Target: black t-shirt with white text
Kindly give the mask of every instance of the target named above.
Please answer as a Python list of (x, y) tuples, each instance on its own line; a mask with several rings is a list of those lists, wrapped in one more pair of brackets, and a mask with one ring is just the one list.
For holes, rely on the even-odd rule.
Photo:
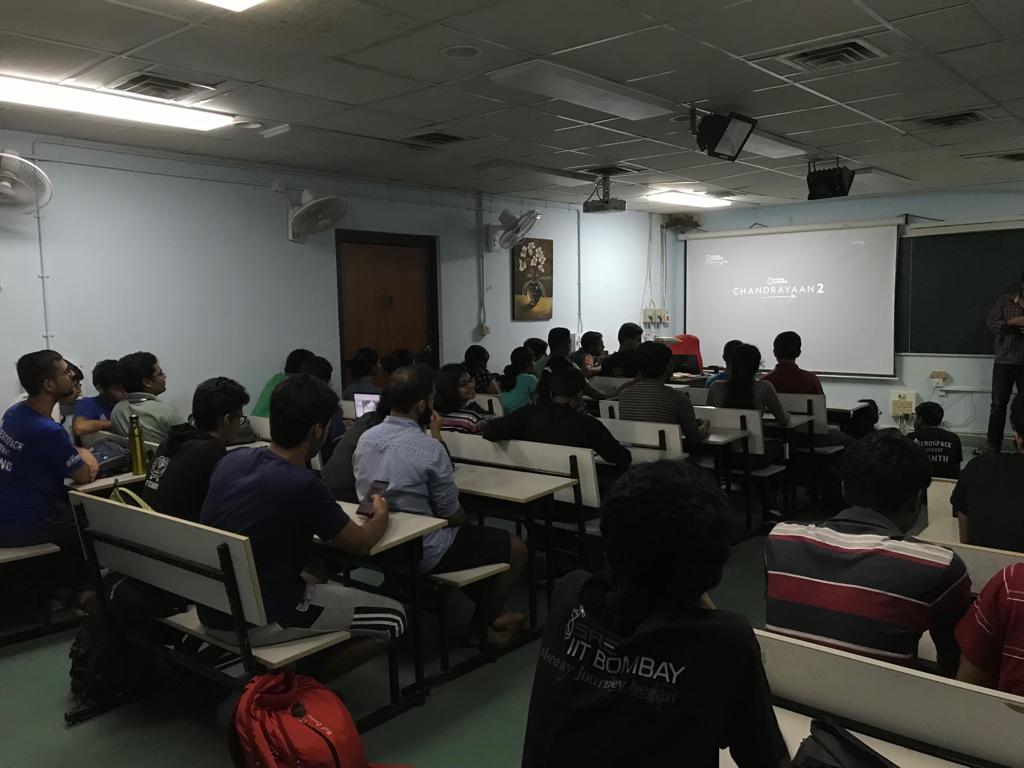
[(1024, 454), (991, 453), (975, 458), (964, 467), (951, 497), (953, 511), (966, 517), (967, 523), (968, 543), (975, 546), (1024, 552)]
[(959, 477), (963, 460), (961, 442), (959, 436), (952, 432), (938, 427), (920, 427), (908, 436), (921, 446), (930, 459), (933, 477), (954, 479)]
[(635, 378), (638, 374), (638, 367), (635, 350), (629, 351), (617, 351), (603, 360), (602, 365), (602, 375), (611, 377), (626, 378)]
[(788, 762), (788, 754), (775, 717), (758, 645), (748, 621), (738, 614), (690, 605), (656, 609), (635, 595), (614, 591), (606, 581), (579, 570), (563, 578), (555, 591), (534, 680), (522, 762), (522, 768), (609, 768), (642, 764), (704, 768), (719, 766), (719, 750), (728, 747), (739, 768), (777, 767)]

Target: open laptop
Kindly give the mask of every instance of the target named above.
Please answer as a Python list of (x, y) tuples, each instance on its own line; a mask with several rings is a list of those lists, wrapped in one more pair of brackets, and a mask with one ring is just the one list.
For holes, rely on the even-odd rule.
[(698, 359), (696, 355), (672, 355), (672, 367), (673, 373), (683, 373), (695, 375), (700, 375), (701, 371), (698, 363)]
[(355, 418), (359, 418), (368, 413), (376, 411), (380, 400), (380, 394), (353, 394)]

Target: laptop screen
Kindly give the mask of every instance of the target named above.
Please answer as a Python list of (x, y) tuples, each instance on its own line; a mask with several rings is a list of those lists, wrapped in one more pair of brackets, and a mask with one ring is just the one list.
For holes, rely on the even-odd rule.
[(356, 418), (360, 418), (367, 413), (376, 411), (378, 405), (380, 400), (380, 395), (376, 394), (354, 394), (354, 409)]
[(672, 361), (673, 373), (685, 373), (698, 375), (701, 373), (696, 355), (672, 355)]

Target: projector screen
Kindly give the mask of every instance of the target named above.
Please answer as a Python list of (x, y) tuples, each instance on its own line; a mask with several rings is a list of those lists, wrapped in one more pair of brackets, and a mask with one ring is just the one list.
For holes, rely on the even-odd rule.
[(686, 331), (699, 337), (704, 360), (721, 362), (723, 344), (733, 338), (759, 346), (766, 368), (774, 367), (772, 344), (777, 333), (793, 329), (803, 338), (803, 353), (799, 361), (802, 368), (823, 373), (877, 376), (891, 376), (894, 372), (894, 333), (897, 226), (888, 226), (689, 239), (686, 244)]

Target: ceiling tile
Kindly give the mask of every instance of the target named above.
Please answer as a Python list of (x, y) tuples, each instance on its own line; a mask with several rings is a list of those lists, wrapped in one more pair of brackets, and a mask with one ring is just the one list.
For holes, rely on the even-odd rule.
[(892, 95), (855, 102), (853, 106), (875, 117), (888, 120), (954, 112), (969, 108), (978, 107), (990, 103), (990, 100), (966, 83), (962, 83), (924, 89), (912, 92)]
[(896, 27), (911, 37), (927, 49), (935, 53), (968, 47), (1001, 40), (999, 33), (978, 12), (968, 5), (961, 5), (909, 18), (896, 23)]
[(829, 150), (843, 156), (850, 157), (865, 157), (900, 152), (927, 147), (926, 143), (920, 139), (907, 135), (872, 140), (832, 145), (828, 145)]
[(876, 139), (890, 138), (901, 133), (894, 128), (880, 123), (863, 123), (863, 124), (791, 133), (789, 137), (809, 146), (823, 147)]
[(373, 178), (388, 178), (388, 172), (386, 166), (380, 163), (363, 159), (333, 155), (328, 153), (301, 153), (284, 158), (280, 161), (281, 165), (318, 173)]
[(952, 158), (941, 162), (929, 161), (912, 163), (888, 162), (881, 166), (886, 170), (902, 175), (909, 179), (919, 181), (953, 185), (963, 185), (989, 183), (993, 181), (992, 172), (980, 166), (959, 158)]
[(577, 121), (589, 123), (605, 122), (609, 119), (607, 113), (555, 99), (534, 103), (530, 105), (532, 109), (557, 115)]
[(320, 54), (306, 49), (273, 45), (202, 27), (196, 27), (140, 50), (136, 55), (151, 61), (229, 77), (250, 83), (285, 73), (303, 70), (322, 58)]
[(629, 86), (680, 103), (686, 103), (783, 84), (782, 79), (738, 60), (726, 58), (715, 60), (701, 69), (705, 76), (698, 78), (687, 72), (673, 72), (658, 76), (630, 81)]
[(647, 139), (636, 140), (592, 147), (592, 151), (596, 154), (620, 160), (630, 160), (663, 155), (672, 152), (673, 147), (669, 146)]
[(360, 0), (276, 0), (249, 8), (245, 13), (233, 13), (218, 18), (208, 23), (209, 27), (274, 44), (297, 46), (326, 55), (341, 55), (398, 36), (420, 25), (419, 21), (370, 5)]
[(498, 4), (505, 0), (370, 0), (374, 5), (381, 6), (405, 15), (421, 19), (432, 21), (440, 20), (454, 15), (467, 13)]
[(150, 12), (164, 16), (168, 16), (190, 22), (205, 22), (219, 16), (227, 15), (233, 12), (194, 0), (101, 0), (104, 2), (113, 5), (133, 8)]
[(471, 141), (442, 148), (441, 155), (448, 155), (454, 154), (484, 158), (520, 159), (548, 152), (552, 149), (537, 142), (514, 139), (498, 139), (494, 137), (489, 137), (478, 141)]
[(94, 140), (125, 128), (128, 124), (123, 121), (91, 119), (47, 109), (32, 109), (21, 107), (0, 105), (0, 129), (42, 134), (74, 139)]
[(941, 85), (958, 81), (957, 75), (928, 57), (923, 57), (904, 61), (882, 63), (877, 66), (861, 68), (841, 74), (810, 80), (803, 80), (802, 85), (841, 101), (847, 102)]
[(303, 122), (309, 125), (320, 128), (354, 134), (384, 138), (397, 138), (420, 132), (419, 129), (427, 130), (428, 121), (379, 111), (363, 107), (353, 107), (348, 109), (319, 116)]
[(519, 0), (504, 3), (467, 15), (447, 20), (448, 25), (517, 49), (538, 54), (547, 54), (630, 32), (650, 25), (650, 20), (641, 12), (623, 7), (610, 0), (559, 0), (555, 3), (545, 0)]
[(1016, 72), (1008, 73), (977, 79), (976, 83), (984, 92), (1001, 101), (1024, 97), (1024, 69)]
[(759, 128), (777, 134), (785, 134), (857, 124), (866, 122), (870, 119), (842, 106), (832, 106), (786, 114), (767, 117), (759, 122)]
[(830, 103), (824, 99), (797, 86), (790, 85), (773, 87), (751, 92), (714, 98), (702, 103), (702, 107), (713, 111), (726, 113), (732, 111), (752, 117), (759, 118), (768, 115), (780, 114), (826, 106)]
[(235, 91), (200, 103), (202, 107), (233, 114), (269, 119), (284, 122), (303, 122), (316, 116), (337, 111), (341, 105), (331, 101), (261, 86), (248, 86)]
[(424, 87), (421, 83), (394, 75), (339, 61), (327, 61), (301, 72), (269, 79), (264, 83), (275, 88), (356, 105), (413, 91)]
[(917, 47), (915, 43), (906, 36), (894, 31), (886, 31), (859, 36), (882, 52), (892, 55), (908, 51), (916, 51)]
[(643, 30), (599, 43), (571, 50), (560, 54), (552, 59), (557, 63), (618, 82), (679, 70), (689, 72), (714, 59), (723, 59), (722, 54), (687, 37), (676, 31), (662, 27)]
[(598, 126), (587, 125), (559, 131), (544, 138), (544, 143), (566, 149), (582, 149), (629, 140), (630, 136)]
[(145, 70), (154, 66), (150, 62), (119, 56), (112, 56), (89, 68), (73, 78), (69, 78), (65, 83), (86, 88), (98, 88), (120, 78), (135, 72)]
[[(398, 38), (349, 55), (348, 59), (352, 61), (427, 82), (440, 83), (480, 74), (524, 61), (530, 57), (526, 54), (496, 45), (467, 33), (439, 25), (432, 25), (415, 31)], [(452, 58), (443, 54), (442, 50), (456, 45), (472, 45), (481, 51), (478, 55), (467, 58)]]
[(939, 58), (964, 75), (970, 78), (977, 78), (1017, 71), (1024, 67), (1024, 44), (1002, 41), (942, 54)]
[(444, 122), (496, 110), (504, 106), (499, 102), (460, 91), (441, 87), (431, 87), (423, 90), (390, 98), (374, 103), (375, 109), (437, 122)]
[(54, 82), (63, 80), (93, 63), (106, 57), (102, 54), (70, 46), (30, 39), (14, 35), (0, 33), (0, 74)]
[(1024, 37), (1024, 4), (1017, 0), (971, 0), (974, 7), (997, 29), (1006, 37)]
[[(532, 105), (542, 98), (536, 94), (517, 88), (496, 83), (484, 75), (479, 75), (448, 82), (447, 87), (497, 100), (509, 105)], [(599, 113), (605, 117), (604, 113)]]
[(717, 161), (702, 165), (686, 167), (681, 173), (685, 178), (700, 181), (711, 181), (736, 174), (741, 172), (747, 167), (740, 164), (725, 162), (718, 162)]
[(92, 0), (4, 0), (3, 7), (2, 26), (5, 31), (37, 36), (44, 39), (79, 45), (116, 53), (125, 52), (145, 42), (183, 27), (183, 22), (133, 9)]
[(163, 130), (146, 127), (132, 127), (104, 137), (104, 141), (120, 145), (146, 147), (168, 151), (239, 160), (250, 160), (256, 162), (271, 162), (293, 153), (267, 143), (241, 142), (220, 139), (208, 134), (181, 131), (172, 129)]
[(1010, 112), (1019, 117), (1024, 117), (1024, 98), (1014, 100), (1003, 103), (1004, 105)]
[(1005, 120), (984, 122), (933, 131), (921, 132), (917, 134), (920, 138), (932, 145), (940, 146), (992, 139), (1011, 138), (1024, 145), (1024, 124), (1019, 120), (1011, 118)]
[(884, 18), (891, 21), (896, 20), (962, 4), (965, 0), (863, 0), (866, 4)]
[(751, 0), (743, 3), (734, 3), (722, 9), (695, 16), (687, 21), (685, 33), (693, 38), (714, 44), (732, 53), (742, 55), (799, 44), (803, 45), (814, 40), (855, 31), (879, 28), (877, 21), (848, 0)]
[(465, 118), (442, 124), (438, 129), (457, 135), (471, 137), (480, 137), (488, 135), (497, 135), (510, 138), (542, 137), (564, 128), (574, 126), (573, 122), (559, 116), (534, 111), (528, 108), (518, 107)]
[(684, 169), (709, 164), (709, 159), (707, 155), (696, 151), (686, 151), (645, 158), (637, 163), (643, 166), (660, 171), (667, 171)]

